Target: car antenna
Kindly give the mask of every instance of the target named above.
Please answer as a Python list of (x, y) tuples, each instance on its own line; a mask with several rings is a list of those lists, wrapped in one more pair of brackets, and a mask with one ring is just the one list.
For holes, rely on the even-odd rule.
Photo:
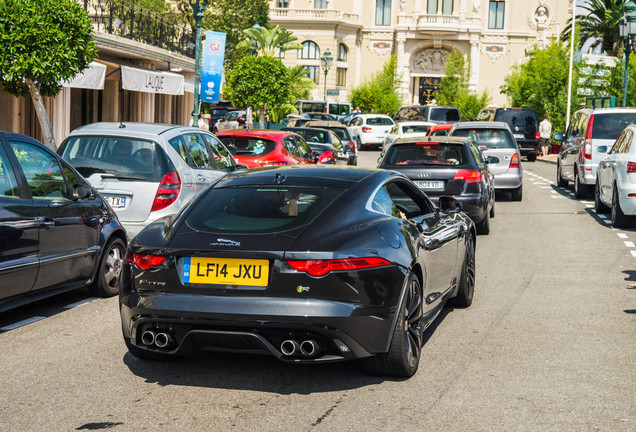
[(274, 184), (281, 184), (285, 182), (287, 178), (287, 176), (282, 174), (279, 172), (277, 172), (274, 180)]

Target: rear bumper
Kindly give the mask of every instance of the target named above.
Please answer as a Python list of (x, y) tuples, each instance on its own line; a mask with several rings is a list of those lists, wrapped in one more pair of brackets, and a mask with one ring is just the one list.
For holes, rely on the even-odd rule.
[(499, 174), (495, 175), (495, 189), (514, 189), (520, 187), (522, 184), (522, 174), (515, 172), (506, 172), (508, 173)]
[(534, 140), (521, 140), (517, 139), (517, 144), (519, 145), (520, 151), (522, 156), (526, 156), (529, 154), (537, 154), (538, 152), (538, 141)]

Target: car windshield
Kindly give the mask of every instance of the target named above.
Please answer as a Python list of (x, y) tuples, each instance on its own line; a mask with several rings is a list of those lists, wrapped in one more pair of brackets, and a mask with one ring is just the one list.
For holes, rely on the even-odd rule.
[(347, 129), (345, 128), (330, 128), (341, 140), (350, 141), (351, 141), (351, 138)]
[(425, 133), (429, 131), (430, 127), (429, 125), (405, 125), (401, 128), (404, 134)]
[(271, 140), (264, 139), (256, 137), (244, 137), (222, 136), (218, 137), (221, 141), (228, 149), (232, 155), (239, 156), (254, 156), (256, 157), (268, 154), (274, 150), (276, 146), (276, 142)]
[(460, 119), (459, 111), (454, 108), (445, 108), (442, 107), (438, 108), (431, 108), (430, 119), (432, 121), (441, 121), (454, 122), (458, 122)]
[(636, 123), (636, 112), (631, 112), (627, 113), (607, 113), (595, 114), (592, 130), (592, 139), (602, 139), (615, 140), (624, 129), (630, 124)]
[(61, 156), (66, 160), (86, 178), (96, 173), (104, 173), (114, 177), (138, 180), (154, 181), (157, 176), (157, 170), (159, 163), (156, 153), (156, 146), (154, 142), (135, 138), (111, 136), (71, 136), (63, 145)]
[(411, 120), (426, 120), (426, 113), (429, 107), (406, 107), (399, 110), (396, 117), (400, 119)]
[(308, 143), (330, 143), (327, 131), (316, 130), (312, 129), (307, 129), (299, 128), (294, 131), (302, 136)]
[(446, 166), (459, 166), (467, 164), (467, 154), (464, 145), (429, 142), (423, 143), (404, 145), (394, 145), (389, 148), (384, 159), (384, 165), (405, 166), (423, 166), (427, 165)]
[(291, 187), (249, 186), (245, 187), (213, 189), (201, 200), (187, 217), (186, 223), (192, 230), (211, 233), (266, 233), (286, 231), (307, 225), (338, 197), (344, 190), (338, 189)]
[(504, 129), (487, 129), (458, 129), (453, 132), (452, 136), (457, 136), (464, 137), (468, 136), (472, 137), (480, 149), (483, 149), (516, 148), (516, 144), (510, 132)]
[(513, 132), (522, 132), (535, 133), (537, 129), (537, 123), (536, 114), (533, 110), (517, 109), (499, 109), (496, 114), (494, 121), (501, 121), (508, 124)]

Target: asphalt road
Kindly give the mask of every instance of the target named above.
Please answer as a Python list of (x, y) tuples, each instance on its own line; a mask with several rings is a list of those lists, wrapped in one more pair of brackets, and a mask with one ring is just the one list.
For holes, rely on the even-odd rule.
[[(532, 431), (636, 431), (636, 249), (636, 229), (613, 230), (607, 220), (596, 216), (589, 202), (576, 200), (569, 191), (554, 186), (555, 165), (525, 162), (524, 201), (510, 202), (504, 193), (497, 197), (495, 218), (491, 222), (491, 234), (477, 238), (477, 279), (474, 303), (469, 309), (446, 309), (427, 333), (418, 375), (406, 381), (367, 376), (355, 362), (313, 366), (289, 366), (268, 357), (205, 352), (174, 362), (144, 362), (128, 354), (122, 339), (116, 298), (92, 300), (82, 291), (0, 315), (0, 431), (62, 431), (85, 430), (132, 431), (331, 431), (335, 430)], [(361, 164), (374, 167), (378, 152), (362, 152)], [(44, 317), (27, 325), (18, 326), (37, 317)]]

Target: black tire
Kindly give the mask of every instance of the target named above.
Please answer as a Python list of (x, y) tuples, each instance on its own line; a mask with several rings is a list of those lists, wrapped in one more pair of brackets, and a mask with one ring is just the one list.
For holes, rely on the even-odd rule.
[(575, 176), (574, 187), (575, 197), (578, 199), (583, 199), (587, 197), (589, 191), (587, 185), (582, 184), (579, 177), (577, 168), (575, 166), (574, 178)]
[(490, 213), (490, 218), (494, 218), (495, 216), (495, 204), (493, 201), (493, 204), (490, 210), (489, 215)]
[(95, 281), (89, 288), (90, 294), (103, 297), (110, 297), (119, 294), (121, 272), (126, 251), (126, 246), (122, 240), (116, 237), (112, 237), (109, 241), (104, 249), (100, 262)]
[(179, 356), (167, 354), (154, 352), (145, 350), (138, 347), (132, 344), (128, 338), (124, 336), (124, 340), (127, 348), (130, 353), (137, 358), (144, 360), (161, 361), (166, 361), (175, 360)]
[(463, 265), (456, 297), (449, 299), (449, 305), (456, 307), (464, 308), (468, 307), (472, 304), (474, 292), (476, 268), (475, 263), (475, 242), (473, 237), (471, 234), (467, 242), (465, 259)]
[(477, 233), (483, 235), (488, 235), (490, 232), (490, 216), (489, 212), (486, 212), (484, 217), (481, 222), (477, 223), (476, 226)]
[(567, 187), (568, 185), (568, 181), (562, 178), (560, 164), (557, 164), (557, 186), (560, 187)]
[(626, 228), (631, 226), (631, 218), (625, 215), (621, 209), (617, 191), (616, 185), (614, 185), (614, 189), (612, 197), (612, 201), (611, 214), (612, 225), (616, 228)]
[(362, 360), (363, 369), (372, 374), (400, 377), (412, 377), (416, 372), (419, 365), (422, 343), (422, 319), (423, 315), (422, 292), (419, 281), (416, 275), (411, 273), (407, 282), (407, 291), (398, 311), (398, 316), (389, 351)]
[(528, 162), (535, 162), (537, 158), (537, 155), (535, 154), (529, 155), (531, 154), (527, 155), (527, 158)]
[(522, 193), (523, 195), (522, 185), (521, 185), (517, 188), (512, 190), (511, 193), (511, 199), (514, 201), (522, 201)]
[(597, 181), (595, 186), (594, 195), (594, 204), (595, 212), (598, 214), (608, 213), (611, 209), (603, 203), (602, 202), (600, 198), (600, 186), (598, 181)]

